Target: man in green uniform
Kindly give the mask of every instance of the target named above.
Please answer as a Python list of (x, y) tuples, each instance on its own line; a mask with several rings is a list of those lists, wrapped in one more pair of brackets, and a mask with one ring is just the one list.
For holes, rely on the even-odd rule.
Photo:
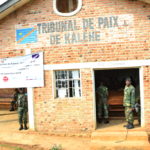
[(125, 82), (126, 85), (124, 91), (124, 97), (123, 104), (125, 108), (125, 116), (127, 123), (128, 124), (123, 127), (127, 127), (125, 128), (130, 129), (134, 128), (133, 121), (134, 123), (133, 109), (134, 111), (135, 105), (135, 89), (133, 85), (131, 83), (131, 78), (127, 78)]
[(102, 120), (104, 117), (104, 122), (105, 124), (109, 123), (108, 117), (109, 119), (108, 106), (108, 88), (105, 86), (104, 85), (102, 81), (100, 84), (100, 85), (97, 90), (98, 98), (98, 103), (97, 101), (98, 109), (98, 121), (100, 124)]
[[(23, 88), (19, 88), (21, 89), (18, 89), (18, 93), (19, 91), (17, 99), (18, 109), (18, 115), (20, 127), (19, 130), (25, 129), (25, 130), (29, 129), (27, 127), (27, 119), (28, 107), (27, 98), (25, 92)], [(24, 128), (23, 126), (24, 123)]]

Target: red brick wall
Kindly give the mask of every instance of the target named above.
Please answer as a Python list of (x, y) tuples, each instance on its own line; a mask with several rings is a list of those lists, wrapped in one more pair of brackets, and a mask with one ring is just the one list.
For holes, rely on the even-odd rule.
[[(107, 0), (103, 1), (97, 0), (83, 0), (83, 6), (80, 12), (74, 16), (68, 17), (67, 20), (72, 19), (79, 18), (105, 16), (109, 15), (132, 14), (134, 15), (134, 21), (135, 39), (134, 41), (122, 42), (87, 44), (70, 45), (60, 46), (56, 46), (44, 47), (44, 46), (37, 48), (28, 47), (32, 49), (32, 52), (44, 51), (44, 64), (53, 64), (72, 63), (89, 62), (106, 61), (150, 59), (150, 20), (147, 18), (150, 14), (150, 5), (142, 2), (137, 1), (123, 0)], [(86, 132), (90, 131), (94, 129), (94, 121), (92, 77), (92, 73), (90, 69), (81, 69), (82, 91), (82, 97), (79, 99), (54, 99), (53, 95), (52, 76), (53, 71), (45, 71), (45, 88), (35, 88), (34, 93), (36, 128), (38, 131), (42, 131), (52, 133), (66, 133)], [(20, 55), (24, 55), (24, 48), (16, 49), (15, 36), (15, 25), (20, 24), (24, 24), (36, 22), (59, 20), (63, 20), (66, 19), (65, 17), (62, 17), (55, 14), (52, 7), (52, 0), (34, 0), (8, 16), (4, 19), (0, 21), (0, 58), (8, 57), (12, 57)], [(145, 111), (146, 125), (149, 130), (150, 122), (150, 103), (149, 90), (150, 80), (149, 67), (145, 67), (144, 70), (145, 100)]]
[[(70, 135), (75, 134), (80, 134), (85, 135), (84, 131), (88, 132), (94, 128), (94, 123), (93, 125), (94, 119), (93, 101), (92, 88), (92, 83), (91, 70), (87, 69), (81, 69), (81, 73), (82, 77), (81, 79), (82, 85), (82, 97), (80, 98), (60, 99), (55, 99), (53, 98), (52, 89), (53, 85), (52, 84), (52, 71), (46, 71), (45, 74), (46, 79), (44, 88), (35, 88), (35, 96), (36, 124), (36, 128), (38, 131), (42, 131), (46, 133), (61, 134), (63, 135), (66, 134)], [(91, 91), (92, 92), (87, 92), (87, 91)]]

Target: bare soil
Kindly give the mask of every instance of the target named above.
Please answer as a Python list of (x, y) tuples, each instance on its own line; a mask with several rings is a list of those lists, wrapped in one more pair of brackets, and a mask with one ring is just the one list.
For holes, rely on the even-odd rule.
[(0, 142), (0, 150), (46, 150), (46, 149), (39, 147), (41, 146), (35, 145), (31, 146), (27, 145), (15, 144), (10, 143)]

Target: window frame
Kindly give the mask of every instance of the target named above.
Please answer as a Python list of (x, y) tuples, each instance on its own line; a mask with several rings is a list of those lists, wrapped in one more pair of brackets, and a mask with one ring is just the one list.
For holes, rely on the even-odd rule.
[(57, 0), (53, 0), (53, 7), (54, 11), (57, 15), (67, 17), (72, 16), (76, 14), (81, 10), (82, 6), (82, 0), (78, 0), (78, 4), (77, 9), (71, 12), (67, 13), (63, 13), (58, 11), (57, 6)]
[[(79, 69), (62, 69), (60, 70), (53, 70), (53, 89), (52, 87), (53, 91), (53, 98), (56, 99), (81, 99), (82, 95), (82, 85), (81, 74), (81, 70)], [(56, 92), (57, 89), (56, 84), (56, 72), (59, 71), (68, 71), (66, 72), (71, 71), (78, 71), (80, 76), (80, 78), (78, 80), (80, 81), (80, 85), (79, 90), (80, 88), (80, 93), (81, 93), (79, 97), (70, 97), (70, 95), (67, 97), (61, 98), (63, 97), (57, 97)], [(67, 79), (66, 79), (67, 81), (69, 80)]]

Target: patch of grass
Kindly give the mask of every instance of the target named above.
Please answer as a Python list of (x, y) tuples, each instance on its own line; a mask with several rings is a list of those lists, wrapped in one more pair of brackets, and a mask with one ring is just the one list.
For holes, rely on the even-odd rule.
[(56, 145), (52, 146), (53, 147), (49, 150), (63, 150), (61, 145)]
[(4, 144), (0, 144), (0, 147), (3, 147), (12, 149), (15, 148), (9, 145)]
[(0, 144), (0, 147), (10, 148), (8, 149), (12, 150), (25, 150), (23, 148), (12, 146), (5, 144)]
[(15, 148), (15, 150), (25, 150), (22, 148)]

